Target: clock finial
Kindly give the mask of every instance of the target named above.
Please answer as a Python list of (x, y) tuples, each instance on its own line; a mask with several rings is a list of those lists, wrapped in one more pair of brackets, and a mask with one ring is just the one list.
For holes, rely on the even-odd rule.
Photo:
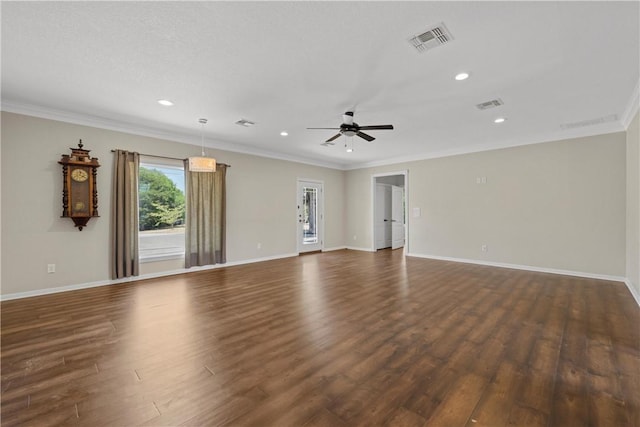
[(80, 138), (78, 145), (78, 146), (81, 150), (83, 146), (82, 141)]

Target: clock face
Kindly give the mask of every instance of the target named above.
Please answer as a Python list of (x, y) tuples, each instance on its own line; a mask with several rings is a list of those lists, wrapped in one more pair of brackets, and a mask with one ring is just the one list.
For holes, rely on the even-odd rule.
[(79, 182), (83, 182), (87, 180), (88, 178), (88, 173), (83, 169), (74, 169), (71, 173), (71, 178), (75, 181)]

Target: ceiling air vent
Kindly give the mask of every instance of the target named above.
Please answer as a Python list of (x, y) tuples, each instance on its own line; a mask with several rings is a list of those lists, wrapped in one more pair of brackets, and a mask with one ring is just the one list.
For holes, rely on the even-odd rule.
[(242, 119), (237, 121), (236, 120), (235, 124), (246, 127), (250, 127), (256, 124), (254, 122), (244, 119)]
[(569, 123), (565, 124), (561, 124), (561, 129), (571, 129), (589, 126), (610, 122), (614, 122), (618, 118), (616, 114), (605, 116), (599, 118), (591, 119), (578, 122)]
[(484, 110), (494, 108), (500, 106), (504, 104), (502, 100), (498, 98), (493, 100), (492, 100), (481, 103), (476, 105), (477, 109)]
[(443, 44), (450, 42), (453, 38), (451, 34), (446, 27), (444, 23), (441, 23), (431, 27), (426, 31), (416, 36), (412, 37), (409, 41), (419, 52), (423, 52), (427, 50), (430, 50)]

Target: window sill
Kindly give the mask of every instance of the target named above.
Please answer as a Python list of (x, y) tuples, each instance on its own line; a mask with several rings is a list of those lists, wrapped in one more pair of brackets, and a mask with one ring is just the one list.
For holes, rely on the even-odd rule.
[(147, 263), (163, 261), (178, 259), (184, 259), (184, 253), (180, 253), (178, 254), (164, 254), (160, 255), (148, 256), (143, 258), (139, 258), (139, 262), (142, 263)]

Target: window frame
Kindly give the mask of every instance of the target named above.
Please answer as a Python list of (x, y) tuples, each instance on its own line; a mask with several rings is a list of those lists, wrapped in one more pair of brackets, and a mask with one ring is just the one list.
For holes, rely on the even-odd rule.
[[(184, 163), (179, 160), (160, 158), (153, 156), (148, 156), (140, 155), (139, 164), (140, 168), (144, 167), (148, 169), (156, 168), (160, 168), (181, 170), (184, 175)], [(172, 260), (184, 260), (185, 256), (185, 250), (184, 245), (181, 253), (170, 253), (154, 255), (149, 255), (143, 256), (141, 253), (140, 236), (142, 231), (138, 230), (138, 255), (140, 264)], [(140, 217), (140, 199), (138, 196), (138, 220)], [(181, 235), (184, 236), (184, 229)], [(140, 188), (140, 184), (138, 182), (138, 188)]]

